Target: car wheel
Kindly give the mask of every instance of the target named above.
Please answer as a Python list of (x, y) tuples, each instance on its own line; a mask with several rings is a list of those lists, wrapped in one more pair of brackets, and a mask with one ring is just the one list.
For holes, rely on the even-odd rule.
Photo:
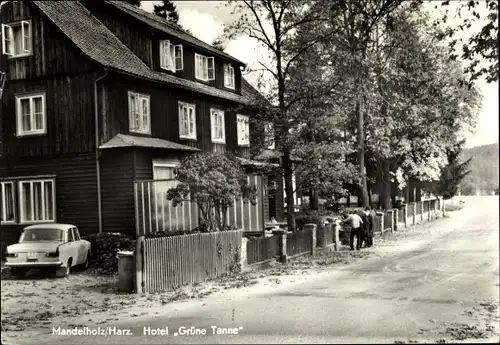
[(71, 265), (72, 261), (73, 260), (69, 259), (66, 266), (65, 267), (61, 267), (56, 270), (56, 276), (59, 277), (66, 277), (70, 274), (71, 270)]
[(11, 275), (18, 278), (24, 277), (28, 271), (28, 269), (19, 267), (12, 267), (11, 270)]

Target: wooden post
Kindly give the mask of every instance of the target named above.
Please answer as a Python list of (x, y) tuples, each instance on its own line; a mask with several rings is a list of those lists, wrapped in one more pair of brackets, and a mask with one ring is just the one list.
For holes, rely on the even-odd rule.
[(398, 230), (399, 214), (399, 209), (395, 209), (394, 212), (394, 230)]
[(248, 265), (247, 254), (248, 238), (244, 237), (242, 237), (241, 248), (240, 253), (240, 262), (241, 272), (243, 272), (247, 269)]
[(431, 216), (431, 202), (432, 201), (428, 200), (428, 221), (431, 221), (432, 217)]
[(393, 215), (394, 210), (388, 210), (388, 211), (390, 214), (390, 229), (391, 233), (394, 232), (394, 213)]
[(135, 279), (136, 285), (135, 290), (136, 288), (136, 293), (143, 293), (145, 292), (143, 286), (144, 285), (143, 278), (143, 266), (144, 250), (143, 252), (144, 244), (144, 235), (143, 237), (142, 235), (137, 237), (136, 243), (135, 256), (135, 267), (136, 275)]
[(418, 206), (416, 202), (412, 202), (413, 207), (412, 216), (412, 224), (415, 225), (416, 223), (416, 218), (417, 206)]
[(335, 251), (340, 251), (340, 244), (341, 246), (339, 235), (340, 228), (340, 224), (337, 223), (339, 222), (336, 222), (332, 224), (329, 224), (331, 230), (333, 227), (333, 238), (335, 245)]
[(404, 206), (404, 227), (407, 228), (408, 226), (407, 218), (408, 216), (408, 206), (406, 203)]
[(383, 235), (384, 229), (384, 212), (376, 212), (376, 216), (380, 218), (381, 230), (380, 229), (381, 235)]
[(311, 245), (312, 243), (311, 255), (314, 256), (316, 255), (317, 239), (317, 224), (308, 223), (310, 224), (304, 224), (304, 230), (311, 230)]
[(423, 222), (424, 220), (424, 209), (423, 205), (424, 207), (424, 202), (422, 201), (419, 202), (420, 206), (420, 211), (421, 209), (420, 215), (421, 217), (420, 222)]
[(280, 260), (281, 262), (286, 264), (288, 260), (287, 259), (287, 231), (285, 230), (281, 232), (281, 253)]

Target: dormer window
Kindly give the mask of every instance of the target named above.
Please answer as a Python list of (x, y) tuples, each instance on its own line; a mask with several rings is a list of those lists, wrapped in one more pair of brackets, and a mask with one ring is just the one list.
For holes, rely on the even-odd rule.
[(224, 85), (226, 88), (235, 89), (235, 84), (234, 67), (229, 64), (225, 64), (224, 67)]
[(32, 34), (31, 21), (20, 21), (20, 22), (9, 24), (2, 24), (2, 53), (11, 57), (17, 57), (28, 56), (32, 55)]
[(183, 70), (183, 49), (182, 45), (175, 45), (171, 44), (169, 40), (161, 40), (160, 43), (160, 68), (170, 71), (175, 72), (179, 70)]
[(204, 81), (215, 80), (214, 57), (206, 57), (195, 53), (195, 78)]

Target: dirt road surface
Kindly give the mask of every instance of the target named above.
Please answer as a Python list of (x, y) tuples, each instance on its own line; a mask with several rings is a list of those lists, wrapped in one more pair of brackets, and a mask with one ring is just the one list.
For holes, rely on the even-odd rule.
[[(306, 271), (302, 274), (276, 278), (273, 284), (253, 286), (248, 288), (223, 291), (201, 300), (182, 301), (158, 307), (138, 310), (146, 315), (116, 319), (102, 323), (79, 321), (47, 324), (44, 333), (28, 337), (18, 336), (12, 344), (135, 344), (224, 343), (336, 343), (499, 342), (499, 197), (468, 197), (466, 209), (451, 213), (449, 217), (399, 231), (391, 238), (378, 241), (376, 248), (365, 250), (369, 255), (347, 265), (332, 265)], [(63, 335), (66, 329), (81, 331), (82, 335)], [(195, 335), (186, 334), (188, 329), (207, 333)], [(219, 332), (235, 332), (239, 334), (212, 334)], [(86, 331), (100, 334), (84, 335)]]

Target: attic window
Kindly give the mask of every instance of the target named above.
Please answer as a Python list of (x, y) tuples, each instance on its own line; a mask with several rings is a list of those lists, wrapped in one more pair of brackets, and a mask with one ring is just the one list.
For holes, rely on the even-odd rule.
[(161, 40), (160, 43), (160, 68), (174, 72), (179, 70), (183, 70), (183, 45), (175, 45), (171, 44), (169, 40)]
[(234, 67), (229, 64), (225, 64), (224, 67), (224, 86), (231, 89), (235, 89), (235, 84)]
[(32, 34), (31, 21), (21, 21), (16, 23), (6, 24), (2, 24), (2, 53), (11, 57), (17, 57), (28, 56), (32, 55)]
[(195, 78), (204, 81), (215, 80), (214, 57), (206, 57), (195, 53)]

